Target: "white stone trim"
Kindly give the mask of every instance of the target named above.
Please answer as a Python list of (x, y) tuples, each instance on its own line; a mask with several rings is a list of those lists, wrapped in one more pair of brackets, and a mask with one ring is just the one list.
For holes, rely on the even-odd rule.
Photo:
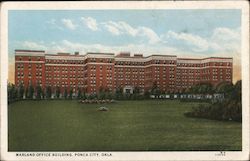
[(233, 63), (233, 58), (228, 59), (230, 58), (208, 58), (210, 59), (206, 59), (202, 60), (202, 63), (215, 62), (220, 62), (218, 63), (224, 62)]
[(117, 57), (116, 56), (115, 61), (124, 61), (137, 62), (146, 62), (145, 58), (139, 58), (127, 57), (129, 58), (121, 57)]
[(177, 60), (177, 56), (172, 55), (164, 56), (166, 55), (161, 56), (157, 56), (154, 55), (147, 57), (152, 59), (150, 60), (156, 60), (154, 59), (161, 60)]
[(177, 59), (177, 63), (184, 63), (197, 64), (201, 64), (201, 60), (196, 59), (198, 60), (187, 60)]
[(115, 64), (113, 63), (95, 63), (91, 62), (93, 63), (79, 64), (44, 64), (47, 66), (79, 66), (94, 65), (113, 65), (118, 68), (118, 67), (122, 68), (120, 67), (127, 68), (145, 68), (154, 66), (165, 67), (176, 67), (176, 65), (166, 64), (153, 64), (142, 66), (136, 66), (132, 65), (134, 66), (127, 65), (114, 65)]
[(77, 55), (79, 56), (73, 55), (53, 55), (45, 54), (45, 52), (20, 52), (19, 51), (15, 52), (16, 57), (17, 56), (45, 56), (45, 59), (56, 60), (85, 60), (89, 58), (106, 58), (113, 59), (116, 61), (121, 61), (140, 62), (145, 62), (153, 60), (170, 60), (177, 61), (177, 63), (190, 63), (195, 64), (213, 62), (228, 62), (233, 63), (233, 58), (225, 58), (221, 57), (215, 58), (217, 57), (212, 58), (196, 59), (185, 59), (179, 58), (178, 60), (177, 56), (172, 55), (174, 56), (168, 55), (170, 56), (162, 55), (163, 56), (157, 55), (152, 55), (148, 57), (118, 57), (114, 55), (108, 54), (91, 54), (93, 53), (82, 55)]
[(176, 65), (170, 64), (149, 64), (151, 65), (146, 65), (146, 67), (157, 66), (166, 67), (164, 66), (172, 67), (176, 67)]
[(86, 60), (88, 58), (104, 58), (115, 59), (115, 61), (123, 61), (140, 62), (146, 62), (152, 60), (175, 60), (177, 59), (176, 56), (154, 56), (138, 58), (139, 57), (116, 57), (113, 55), (108, 55), (90, 54), (86, 54), (88, 55), (81, 56), (77, 56), (71, 55), (67, 56), (51, 55), (45, 55), (46, 60), (47, 59), (49, 59), (56, 60), (54, 59), (61, 60)]
[(45, 61), (15, 61), (15, 63), (45, 63)]
[(86, 54), (85, 56), (86, 60), (88, 58), (106, 58), (113, 59), (116, 57), (114, 55), (100, 54)]
[(48, 66), (79, 66), (94, 65), (114, 65), (114, 63), (99, 63), (89, 62), (91, 63), (81, 64), (50, 64), (48, 63), (44, 65)]
[(86, 65), (114, 65), (114, 63), (100, 63), (92, 62), (88, 62), (90, 63), (86, 63)]
[(45, 55), (46, 60), (47, 59), (54, 60), (85, 60), (89, 58), (105, 58), (114, 59), (115, 56), (114, 55), (96, 54), (87, 54), (85, 55), (77, 55), (79, 56), (71, 55)]
[(43, 52), (15, 52), (15, 56), (45, 56), (45, 53)]
[(82, 67), (87, 65), (85, 64), (45, 64), (45, 66), (64, 66), (68, 67), (73, 66), (82, 66)]
[(115, 67), (116, 67), (119, 68), (117, 67), (122, 68), (122, 67), (129, 68), (146, 68), (154, 66), (167, 67), (174, 67), (177, 65), (163, 64), (149, 64), (151, 65), (140, 66), (136, 66), (122, 65), (115, 65)]
[(199, 67), (182, 67), (178, 66), (177, 69), (181, 68), (182, 69), (199, 69), (212, 68), (227, 68), (232, 69), (232, 67), (230, 66), (213, 66)]
[(116, 65), (113, 67), (118, 68), (123, 68), (121, 67), (130, 68), (145, 68), (145, 66), (136, 66), (122, 65)]
[(83, 56), (62, 56), (52, 55), (48, 56), (50, 55), (45, 55), (45, 59), (50, 60), (83, 60), (87, 59)]
[(189, 59), (191, 60), (185, 59), (177, 59), (177, 63), (181, 63), (194, 64), (199, 64), (213, 62), (220, 62), (218, 63), (225, 62), (232, 63), (233, 61), (233, 59), (229, 58), (208, 58), (206, 59), (199, 59), (195, 60)]
[(176, 56), (168, 56), (170, 57), (166, 56), (168, 57), (164, 56), (152, 56), (148, 57), (144, 57), (140, 58), (134, 57), (115, 57), (115, 61), (123, 61), (138, 62), (147, 62), (153, 60), (175, 60), (177, 59)]

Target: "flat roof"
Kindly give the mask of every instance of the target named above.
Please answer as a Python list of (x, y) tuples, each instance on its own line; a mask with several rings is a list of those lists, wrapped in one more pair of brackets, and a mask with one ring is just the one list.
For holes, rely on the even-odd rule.
[(233, 59), (233, 57), (209, 57), (205, 58), (202, 59), (210, 59), (214, 58), (219, 59)]
[(106, 55), (114, 55), (114, 53), (109, 53), (95, 52), (87, 52), (86, 55), (91, 54), (98, 54), (103, 55), (101, 54)]
[(20, 49), (16, 49), (15, 52), (46, 52), (43, 50), (28, 50)]
[[(139, 59), (154, 57), (154, 56), (163, 57), (177, 57), (177, 60), (198, 60), (215, 59), (234, 59), (231, 57), (215, 57), (197, 58), (179, 58), (175, 55), (165, 55), (155, 54), (147, 56), (143, 56), (143, 54), (134, 54), (134, 56), (126, 56), (116, 55), (113, 53), (95, 52), (87, 52), (87, 53), (83, 55), (77, 54), (77, 55), (73, 53), (74, 54), (68, 53), (59, 53), (61, 52), (54, 54), (50, 54), (46, 53), (45, 56), (62, 56), (79, 57), (83, 57), (85, 56), (94, 54), (99, 55), (108, 55), (116, 57), (123, 58), (141, 58)], [(45, 50), (32, 50), (20, 49), (16, 49), (15, 52), (40, 52), (45, 53)]]
[(208, 57), (206, 58), (177, 58), (177, 60), (200, 60), (213, 59), (234, 59), (231, 57)]

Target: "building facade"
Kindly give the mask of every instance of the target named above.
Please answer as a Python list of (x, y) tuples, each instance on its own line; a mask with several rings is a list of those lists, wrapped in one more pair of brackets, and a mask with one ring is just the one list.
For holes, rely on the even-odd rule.
[(44, 89), (49, 86), (51, 87), (54, 93), (55, 88), (60, 88), (61, 92), (72, 90), (75, 94), (79, 88), (89, 94), (93, 93), (95, 94), (102, 90), (114, 92), (118, 89), (122, 89), (125, 93), (132, 93), (135, 88), (142, 92), (150, 91), (153, 87), (157, 87), (162, 93), (171, 93), (180, 92), (194, 85), (201, 83), (210, 83), (214, 85), (224, 82), (232, 82), (233, 64), (233, 59), (231, 58), (213, 57), (201, 59), (186, 59), (171, 55), (153, 55), (145, 57), (141, 54), (135, 54), (132, 56), (128, 53), (121, 53), (117, 55), (110, 53), (88, 53), (84, 55), (80, 55), (78, 51), (73, 54), (66, 53), (48, 54), (44, 51), (32, 50), (15, 50), (15, 84), (18, 85), (22, 84), (26, 89), (30, 84), (34, 87), (39, 85)]

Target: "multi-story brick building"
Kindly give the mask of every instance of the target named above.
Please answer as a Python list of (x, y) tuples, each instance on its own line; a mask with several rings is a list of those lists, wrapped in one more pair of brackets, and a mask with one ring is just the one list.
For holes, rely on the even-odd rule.
[(46, 86), (51, 86), (53, 90), (58, 86), (62, 91), (72, 89), (75, 93), (79, 87), (87, 92), (85, 93), (98, 93), (99, 91), (104, 89), (113, 92), (120, 87), (125, 92), (131, 93), (134, 88), (138, 88), (142, 92), (151, 90), (153, 86), (157, 87), (163, 92), (179, 92), (185, 89), (189, 88), (193, 85), (201, 83), (210, 83), (214, 85), (224, 82), (232, 82), (233, 62), (232, 58), (213, 57), (201, 59), (186, 59), (171, 55), (152, 55), (144, 58), (142, 54), (135, 54), (132, 56), (128, 53), (121, 53), (117, 55), (110, 53), (88, 53), (80, 56), (78, 51), (73, 54), (66, 53), (50, 54), (45, 53), (45, 51), (29, 50), (15, 50), (15, 85), (23, 84), (25, 88), (30, 85), (35, 86), (40, 85), (44, 90)]

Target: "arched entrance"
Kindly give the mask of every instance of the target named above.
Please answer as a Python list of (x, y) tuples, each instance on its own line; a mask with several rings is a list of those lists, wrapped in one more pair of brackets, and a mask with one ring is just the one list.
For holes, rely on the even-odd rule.
[(132, 86), (128, 86), (130, 85), (126, 86), (123, 88), (123, 93), (128, 94), (133, 94), (134, 87)]

